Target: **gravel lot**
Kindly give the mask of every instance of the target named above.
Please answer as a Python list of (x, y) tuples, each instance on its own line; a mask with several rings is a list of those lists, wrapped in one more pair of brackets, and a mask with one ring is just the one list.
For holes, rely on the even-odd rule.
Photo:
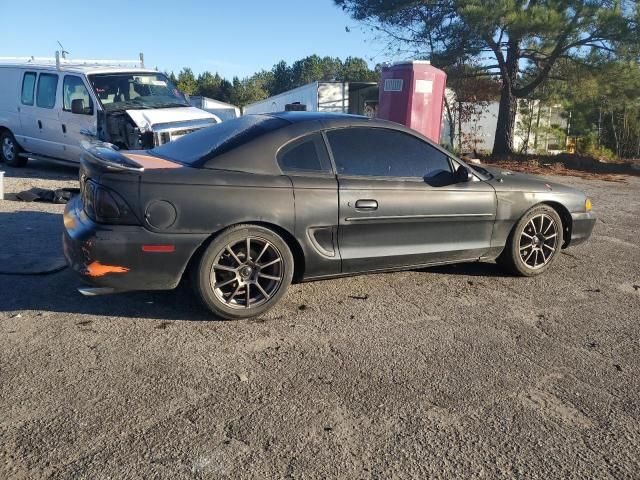
[[(257, 321), (211, 322), (183, 285), (175, 291), (85, 298), (75, 292), (79, 280), (67, 270), (47, 275), (0, 275), (0, 478), (498, 478), (640, 478), (640, 215), (640, 176), (617, 183), (566, 177), (553, 179), (579, 187), (591, 195), (599, 220), (590, 243), (566, 251), (546, 275), (531, 279), (507, 277), (493, 264), (471, 264), (294, 285), (279, 306)], [(20, 219), (56, 218), (62, 206), (0, 201), (0, 245), (12, 257), (34, 251), (59, 256), (56, 225), (43, 232), (20, 229)], [(10, 194), (32, 186), (51, 187), (74, 186), (77, 172), (66, 168), (33, 164), (35, 168), (7, 171), (5, 191)]]

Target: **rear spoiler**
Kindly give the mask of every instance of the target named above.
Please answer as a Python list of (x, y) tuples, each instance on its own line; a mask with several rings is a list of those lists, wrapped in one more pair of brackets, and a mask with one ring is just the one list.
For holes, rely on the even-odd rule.
[(117, 171), (128, 171), (143, 172), (145, 167), (115, 150), (104, 145), (96, 145), (86, 149), (82, 155), (81, 160), (90, 163), (97, 165), (108, 170)]

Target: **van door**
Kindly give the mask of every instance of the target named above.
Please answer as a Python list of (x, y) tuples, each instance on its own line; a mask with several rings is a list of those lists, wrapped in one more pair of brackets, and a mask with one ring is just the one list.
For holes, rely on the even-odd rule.
[[(32, 104), (23, 104), (21, 111), (21, 124), (27, 138), (25, 144), (29, 152), (55, 158), (61, 158), (62, 150), (62, 133), (58, 114), (59, 106), (59, 96), (58, 92), (60, 88), (58, 74), (53, 72), (40, 72), (38, 76), (35, 91), (35, 98), (31, 98)], [(31, 72), (26, 72), (23, 81), (23, 86), (32, 80), (28, 76)]]
[(37, 147), (38, 135), (39, 135), (35, 117), (35, 91), (37, 80), (37, 72), (31, 71), (24, 71), (21, 80), (21, 96), (20, 103), (18, 108), (20, 125), (20, 130), (13, 133), (19, 143), (26, 151), (33, 152)]
[(86, 84), (81, 76), (65, 74), (62, 87), (62, 108), (60, 111), (61, 130), (63, 134), (62, 154), (64, 159), (75, 162), (79, 162), (82, 151), (81, 142), (89, 139), (79, 132), (84, 129), (96, 132), (97, 121), (94, 103)]

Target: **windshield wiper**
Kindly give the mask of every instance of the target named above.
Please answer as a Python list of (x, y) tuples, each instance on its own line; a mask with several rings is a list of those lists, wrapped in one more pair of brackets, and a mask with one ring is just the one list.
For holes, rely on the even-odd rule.
[(182, 107), (188, 107), (192, 105), (184, 103), (172, 102), (174, 103), (162, 103), (154, 104), (153, 108), (163, 108)]
[(155, 108), (152, 106), (146, 105), (135, 99), (131, 100), (114, 102), (110, 104), (105, 105), (105, 109), (112, 111), (121, 110), (125, 110), (129, 108), (133, 107), (137, 109), (144, 109)]

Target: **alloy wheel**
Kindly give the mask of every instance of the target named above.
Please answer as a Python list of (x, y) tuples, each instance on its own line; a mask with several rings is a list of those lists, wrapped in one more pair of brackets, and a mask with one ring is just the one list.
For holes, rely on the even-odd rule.
[(265, 239), (257, 237), (248, 237), (242, 240), (229, 244), (219, 253), (211, 269), (210, 278), (210, 284), (217, 298), (230, 308), (247, 309), (257, 307), (268, 301), (279, 289), (283, 281), (284, 266), (281, 253), (274, 244)]
[(540, 214), (531, 218), (522, 231), (520, 238), (519, 247), (520, 257), (527, 267), (534, 269), (539, 269), (548, 263), (555, 253), (558, 247), (558, 233), (556, 221), (550, 216), (546, 214)]

